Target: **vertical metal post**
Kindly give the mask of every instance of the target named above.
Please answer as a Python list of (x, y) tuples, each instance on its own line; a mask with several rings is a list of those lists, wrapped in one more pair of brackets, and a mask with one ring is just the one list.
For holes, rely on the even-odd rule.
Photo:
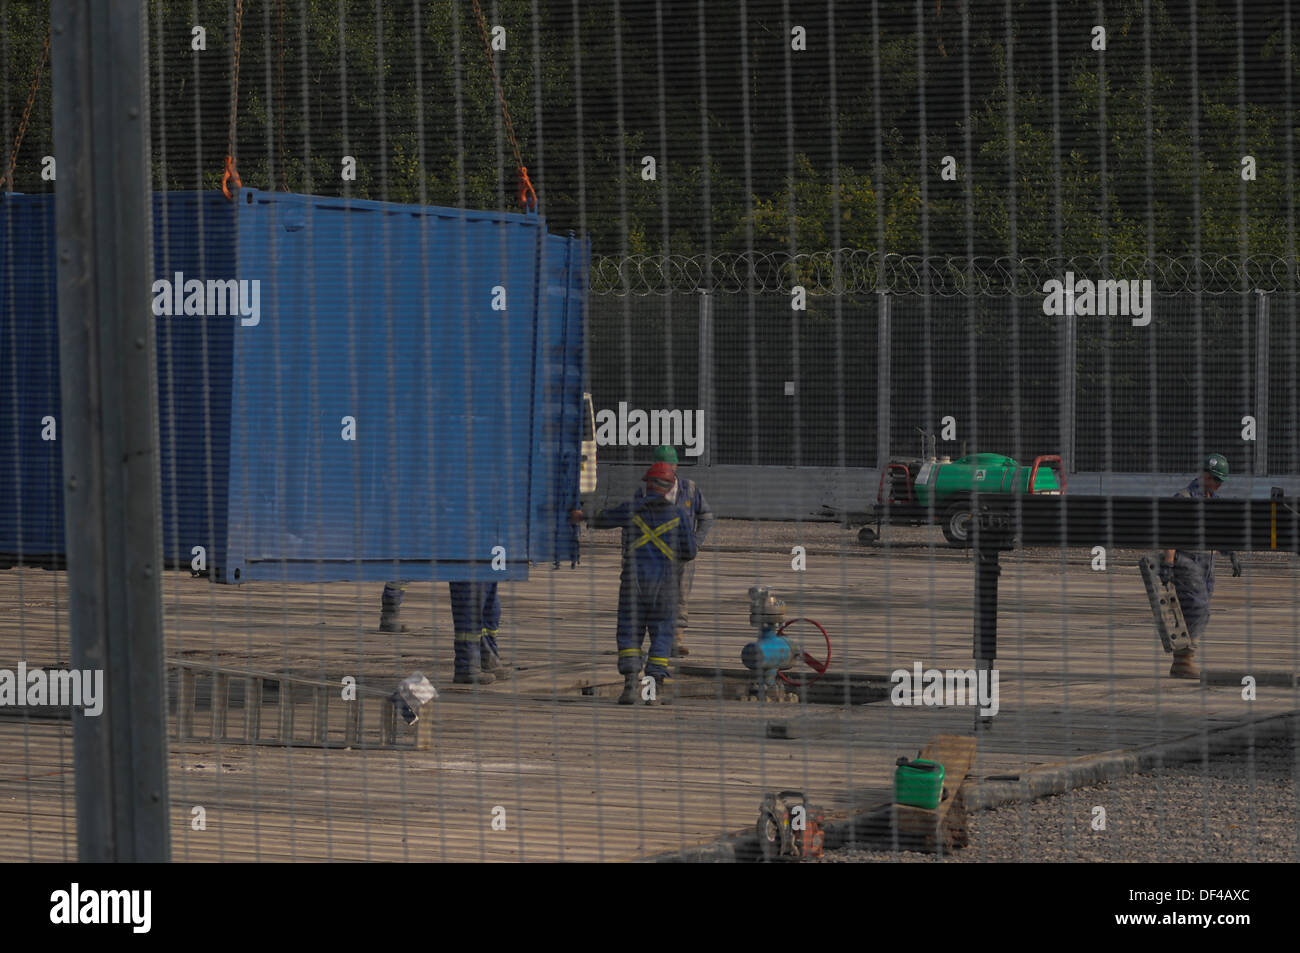
[(713, 435), (716, 428), (714, 393), (714, 358), (713, 303), (711, 292), (705, 290), (700, 293), (698, 328), (698, 367), (697, 376), (698, 390), (697, 399), (704, 414), (704, 430), (702, 452), (697, 462), (700, 466), (712, 466)]
[(890, 455), (891, 413), (892, 305), (892, 296), (886, 291), (878, 292), (878, 306), (877, 395), (877, 433), (876, 466), (883, 469), (887, 463)]
[(975, 583), (975, 614), (973, 657), (978, 662), (984, 662), (991, 666), (996, 656), (997, 646), (998, 594), (1000, 571), (1000, 547), (991, 543), (986, 545), (977, 543), (975, 550), (976, 576)]
[(973, 656), (977, 663), (985, 663), (990, 668), (997, 654), (998, 591), (1000, 572), (1000, 553), (1013, 548), (1014, 536), (1013, 528), (1019, 521), (1012, 512), (1000, 513), (981, 513), (976, 500), (977, 514), (971, 519), (972, 545), (975, 556), (975, 580)]
[(71, 659), (75, 668), (103, 671), (104, 700), (100, 716), (73, 714), (79, 859), (90, 862), (170, 860), (166, 722), (160, 594), (159, 476), (155, 355), (150, 289), (153, 278), (146, 23), (144, 3), (54, 0), (51, 8), (54, 132), (59, 175), (56, 206), (64, 480)]
[(1270, 331), (1269, 298), (1266, 292), (1256, 289), (1256, 380), (1254, 414), (1256, 421), (1256, 439), (1254, 443), (1254, 465), (1253, 474), (1260, 477), (1267, 476), (1269, 464), (1268, 457), (1269, 436), (1268, 432), (1270, 377)]
[(1072, 307), (1068, 307), (1064, 316), (1058, 375), (1060, 388), (1059, 405), (1059, 439), (1063, 468), (1067, 474), (1076, 472), (1076, 406), (1077, 384), (1077, 320)]

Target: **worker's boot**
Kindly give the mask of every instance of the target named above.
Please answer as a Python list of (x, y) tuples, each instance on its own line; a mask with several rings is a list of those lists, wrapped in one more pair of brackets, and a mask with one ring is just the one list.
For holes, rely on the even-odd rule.
[(480, 633), (456, 632), (455, 637), (455, 656), (453, 684), (464, 684), (489, 685), (497, 680), (493, 673), (482, 670), (482, 661), (480, 651)]
[(649, 704), (657, 704), (662, 706), (671, 705), (670, 689), (667, 685), (665, 676), (659, 675), (655, 677), (655, 693), (653, 702), (646, 702)]
[(639, 673), (630, 673), (625, 675), (625, 682), (623, 690), (616, 702), (620, 705), (630, 705), (635, 704), (639, 682)]
[(399, 632), (408, 630), (407, 626), (400, 624), (399, 615), (404, 589), (404, 585), (400, 581), (386, 583), (381, 600), (381, 618), (378, 629), (383, 632)]
[(1174, 651), (1174, 659), (1169, 673), (1172, 678), (1199, 679), (1201, 673), (1195, 657), (1195, 649)]
[(672, 657), (682, 657), (690, 655), (690, 651), (683, 641), (683, 635), (681, 630), (677, 630), (674, 635), (674, 640), (671, 652)]
[(499, 630), (484, 627), (480, 641), (480, 668), (482, 672), (491, 673), (498, 680), (508, 679), (511, 675), (511, 669), (501, 660), (496, 639)]

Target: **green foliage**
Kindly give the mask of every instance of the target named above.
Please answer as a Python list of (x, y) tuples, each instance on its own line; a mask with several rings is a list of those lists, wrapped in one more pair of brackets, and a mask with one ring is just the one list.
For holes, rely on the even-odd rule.
[[(681, 0), (620, 4), (555, 0), (484, 0), (489, 25), (506, 28), (506, 49), (492, 53), (523, 156), (552, 227), (589, 232), (598, 253), (690, 254), (744, 250), (812, 252), (839, 246), (931, 255), (1018, 255), (1286, 254), (1296, 197), (1287, 193), (1288, 134), (1295, 149), (1297, 115), (1282, 93), (1289, 70), (1293, 98), (1300, 94), (1300, 16), (1285, 49), (1279, 5), (1246, 5), (1244, 77), (1238, 74), (1236, 3), (1196, 0), (1198, 67), (1192, 73), (1187, 3), (1152, 0), (1149, 23), (1140, 0), (1107, 4), (1107, 51), (1091, 50), (1092, 5), (1060, 4), (1054, 53), (1048, 3), (1013, 0), (1009, 32), (1000, 5), (977, 5), (964, 45), (960, 4), (922, 4), (920, 23), (912, 0), (881, 0), (876, 34), (869, 11), (838, 9), (833, 29), (824, 6), (794, 7), (809, 49), (792, 52), (783, 5), (773, 0), (750, 0), (744, 35), (730, 5)], [(236, 151), (245, 184), (356, 197), (516, 210), (517, 175), (479, 26), (465, 0), (285, 0), (282, 31), (276, 1), (244, 2)], [(169, 189), (218, 186), (226, 151), (234, 36), (228, 0), (151, 0), (149, 7), (156, 184)], [(0, 7), (6, 160), (39, 53), (49, 5), (11, 2)], [(39, 177), (41, 155), (53, 153), (48, 67), (16, 171), (19, 191), (49, 191)], [(194, 10), (207, 32), (207, 51), (190, 50)], [(339, 177), (344, 154), (357, 159), (356, 181)], [(656, 156), (657, 179), (641, 178), (643, 155)], [(946, 154), (957, 159), (956, 182), (939, 175)], [(1255, 158), (1256, 180), (1241, 180), (1243, 155)]]

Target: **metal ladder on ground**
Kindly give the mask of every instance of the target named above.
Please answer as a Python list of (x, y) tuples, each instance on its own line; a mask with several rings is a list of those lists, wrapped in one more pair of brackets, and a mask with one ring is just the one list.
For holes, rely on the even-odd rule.
[(434, 720), (431, 709), (412, 726), (399, 719), (390, 692), (356, 683), (354, 698), (345, 699), (342, 683), (288, 673), (236, 669), (187, 660), (167, 659), (165, 663), (167, 676), (170, 736), (174, 742), (208, 741), (213, 743), (349, 749), (426, 749), (431, 746)]

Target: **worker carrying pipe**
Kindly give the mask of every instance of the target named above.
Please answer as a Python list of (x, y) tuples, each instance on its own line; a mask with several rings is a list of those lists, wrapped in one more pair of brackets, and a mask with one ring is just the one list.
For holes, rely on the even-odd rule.
[[(1210, 616), (1210, 604), (1215, 588), (1215, 553), (1205, 552), (1166, 550), (1159, 569), (1159, 577), (1163, 583), (1172, 583), (1177, 594), (1191, 642), (1190, 647), (1175, 651), (1170, 673), (1171, 677), (1197, 679), (1201, 676), (1196, 654), (1200, 637), (1206, 629)], [(1218, 490), (1228, 478), (1229, 468), (1226, 456), (1212, 452), (1206, 458), (1200, 475), (1175, 495), (1184, 498), (1217, 498)], [(1230, 558), (1233, 577), (1241, 576), (1241, 564), (1236, 552), (1223, 551)]]
[[(646, 493), (595, 515), (592, 528), (622, 528), (622, 562), (616, 635), (619, 671), (626, 679), (617, 703), (628, 706), (635, 702), (642, 669), (642, 645), (647, 631), (651, 640), (644, 673), (655, 680), (656, 690), (647, 703), (667, 704), (665, 685), (676, 625), (678, 594), (678, 565), (694, 559), (698, 551), (691, 516), (678, 502), (679, 484), (669, 463), (657, 462), (642, 477)], [(571, 518), (575, 523), (586, 518), (580, 510), (573, 510)]]

